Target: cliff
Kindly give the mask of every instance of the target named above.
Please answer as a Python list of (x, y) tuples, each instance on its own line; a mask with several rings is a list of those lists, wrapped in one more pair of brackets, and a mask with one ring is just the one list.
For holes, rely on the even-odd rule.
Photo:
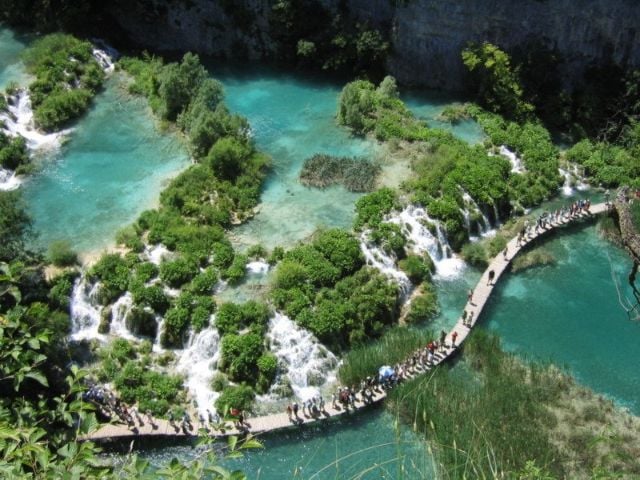
[[(464, 69), (460, 57), (460, 50), (470, 41), (491, 41), (509, 52), (534, 40), (556, 50), (564, 61), (562, 71), (564, 79), (570, 83), (580, 78), (586, 66), (615, 63), (623, 67), (636, 67), (640, 65), (640, 2), (630, 0), (321, 0), (321, 4), (334, 14), (346, 11), (353, 22), (365, 22), (380, 29), (391, 40), (392, 50), (387, 63), (389, 71), (405, 84), (453, 89), (462, 87)], [(272, 59), (280, 56), (269, 19), (275, 0), (115, 0), (108, 8), (111, 15), (135, 43), (143, 47), (163, 51), (195, 51), (202, 54), (253, 59)], [(311, 26), (316, 19), (311, 14), (307, 20)]]

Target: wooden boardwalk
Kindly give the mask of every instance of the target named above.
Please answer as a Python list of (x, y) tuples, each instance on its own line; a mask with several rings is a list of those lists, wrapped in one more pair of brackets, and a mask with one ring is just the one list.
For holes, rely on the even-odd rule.
[[(533, 232), (519, 245), (516, 237), (508, 241), (506, 257), (502, 252), (492, 259), (473, 291), (472, 297), (464, 307), (467, 313), (472, 315), (470, 324), (464, 325), (461, 316), (446, 337), (446, 348), (435, 356), (432, 366), (417, 370), (413, 376), (426, 372), (453, 356), (459, 346), (463, 343), (478, 320), (496, 284), (514, 257), (527, 245), (536, 239), (557, 228), (584, 219), (589, 219), (608, 211), (610, 207), (603, 203), (590, 206), (590, 214), (583, 214), (553, 222), (548, 228)], [(316, 418), (301, 415), (294, 421), (285, 413), (278, 413), (247, 419), (247, 430), (242, 432), (231, 426), (224, 430), (209, 430), (208, 435), (221, 438), (249, 432), (254, 435), (309, 424), (319, 423), (328, 419), (352, 413), (354, 409), (335, 408), (327, 401), (324, 412)], [(134, 430), (122, 424), (106, 424), (82, 440), (101, 441), (117, 441), (148, 437), (188, 437), (198, 435), (198, 424), (192, 431), (184, 432), (172, 426), (165, 420), (154, 420), (158, 424), (152, 427), (148, 422)], [(374, 392), (370, 402), (365, 403), (361, 401), (356, 402), (355, 412), (385, 400), (386, 391), (379, 389)], [(452, 347), (452, 335), (456, 332), (456, 347)], [(494, 272), (493, 281), (489, 283), (489, 274), (492, 270)]]

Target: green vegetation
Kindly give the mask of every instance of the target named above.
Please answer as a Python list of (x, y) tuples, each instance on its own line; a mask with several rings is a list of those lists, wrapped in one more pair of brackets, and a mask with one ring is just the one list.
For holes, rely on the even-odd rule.
[(253, 301), (249, 301), (243, 304), (227, 303), (223, 303), (217, 311), (215, 324), (219, 332), (222, 336), (229, 334), (237, 334), (241, 330), (247, 328), (256, 333), (263, 335), (266, 331), (270, 313), (266, 305)]
[(420, 348), (425, 347), (428, 342), (433, 339), (433, 334), (427, 331), (403, 327), (394, 327), (386, 332), (376, 341), (354, 348), (345, 354), (342, 364), (339, 369), (338, 375), (343, 385), (358, 385), (360, 381), (368, 376), (376, 376), (381, 365), (391, 365), (403, 361)]
[[(634, 451), (638, 445), (607, 441), (603, 450), (595, 447), (596, 442), (603, 441), (599, 430), (608, 428), (608, 414), (601, 417), (602, 403), (593, 398), (589, 407), (589, 419), (596, 422), (594, 428), (579, 428), (581, 440), (562, 438), (560, 434), (564, 427), (558, 423), (562, 411), (575, 416), (576, 393), (569, 378), (553, 367), (523, 362), (511, 354), (503, 353), (498, 338), (480, 330), (475, 330), (463, 345), (463, 362), (450, 369), (438, 368), (430, 376), (421, 376), (407, 382), (390, 392), (390, 408), (397, 409), (404, 420), (426, 435), (433, 447), (438, 471), (445, 478), (499, 478), (600, 478), (596, 474), (614, 470), (623, 476), (638, 474)], [(548, 473), (543, 477), (521, 476), (521, 472), (531, 472), (538, 469)], [(577, 418), (565, 418), (565, 422), (575, 428)]]
[(380, 273), (363, 265), (363, 260), (357, 239), (347, 232), (335, 229), (319, 232), (309, 245), (300, 245), (285, 253), (275, 272), (271, 296), (276, 307), (282, 310), (299, 324), (312, 332), (325, 344), (336, 350), (359, 343), (370, 337), (379, 336), (386, 325), (393, 323), (397, 313), (397, 287)]
[(25, 243), (32, 234), (31, 225), (31, 220), (27, 213), (20, 191), (0, 191), (0, 262), (6, 262), (21, 259), (25, 252)]
[(472, 78), (472, 82), (477, 89), (478, 98), (487, 108), (508, 118), (520, 120), (526, 119), (535, 109), (532, 105), (523, 100), (523, 91), (518, 74), (518, 69), (511, 66), (511, 60), (509, 55), (491, 43), (485, 42), (479, 45), (473, 44), (462, 50), (462, 59)]
[(354, 192), (365, 192), (370, 191), (374, 188), (377, 176), (380, 170), (379, 166), (365, 159), (332, 156), (323, 154), (316, 154), (305, 160), (300, 175), (300, 180), (303, 185), (319, 188), (325, 188), (334, 184), (343, 184), (347, 190)]
[(12, 138), (5, 134), (4, 131), (0, 130), (0, 167), (7, 169), (16, 171), (19, 174), (29, 170), (29, 158), (26, 146), (26, 141), (20, 136)]
[(409, 307), (409, 311), (405, 318), (405, 322), (408, 324), (415, 324), (428, 321), (435, 317), (439, 311), (437, 299), (437, 294), (434, 286), (428, 282), (421, 285), (419, 294), (413, 298)]
[(77, 262), (77, 254), (71, 247), (70, 243), (67, 241), (58, 241), (50, 243), (47, 256), (49, 261), (56, 266), (61, 267), (74, 266)]
[(381, 223), (385, 215), (398, 206), (399, 204), (396, 193), (391, 188), (383, 188), (362, 197), (356, 203), (356, 218), (354, 222), (354, 228), (359, 229), (368, 226), (375, 226)]
[(542, 247), (538, 247), (532, 251), (521, 253), (512, 261), (512, 270), (514, 273), (534, 267), (554, 264), (556, 260), (552, 253)]
[(228, 415), (231, 409), (249, 411), (255, 397), (255, 394), (252, 388), (247, 386), (228, 386), (217, 399), (215, 404), (216, 410), (224, 415)]
[(57, 33), (48, 35), (37, 40), (25, 51), (23, 58), (27, 70), (37, 78), (29, 87), (35, 122), (41, 128), (47, 131), (56, 130), (83, 114), (88, 107), (91, 100), (100, 88), (104, 79), (104, 72), (92, 55), (92, 45), (88, 42), (80, 40), (70, 35)]

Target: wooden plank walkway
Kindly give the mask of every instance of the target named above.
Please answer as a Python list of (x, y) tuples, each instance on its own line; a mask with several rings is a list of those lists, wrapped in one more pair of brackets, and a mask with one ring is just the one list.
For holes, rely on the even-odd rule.
[[(582, 219), (590, 219), (609, 210), (610, 206), (604, 203), (590, 206), (590, 214), (583, 214), (553, 222), (548, 228), (532, 232), (520, 245), (515, 237), (508, 242), (506, 256), (501, 252), (491, 260), (472, 293), (472, 297), (465, 306), (466, 312), (472, 315), (470, 323), (464, 324), (461, 316), (454, 327), (446, 336), (445, 349), (435, 355), (433, 365), (419, 369), (412, 376), (419, 375), (434, 368), (451, 357), (465, 340), (477, 322), (496, 284), (514, 257), (527, 245), (536, 239), (557, 228)], [(354, 409), (334, 408), (329, 401), (325, 406), (325, 411), (317, 417), (299, 416), (295, 422), (285, 413), (278, 413), (247, 419), (247, 429), (243, 433), (234, 427), (228, 428), (223, 431), (213, 430), (203, 433), (220, 438), (249, 432), (253, 435), (320, 422), (354, 412)], [(186, 432), (172, 426), (165, 420), (155, 420), (156, 424), (153, 428), (148, 422), (134, 430), (122, 424), (107, 424), (80, 440), (103, 441), (116, 441), (147, 437), (186, 437), (198, 435), (197, 424), (192, 431)], [(380, 388), (374, 391), (370, 402), (357, 401), (355, 411), (359, 411), (371, 405), (379, 403), (386, 398), (386, 392)], [(457, 333), (456, 346), (452, 346), (452, 334)], [(492, 270), (494, 272), (493, 281), (489, 283), (489, 274)]]

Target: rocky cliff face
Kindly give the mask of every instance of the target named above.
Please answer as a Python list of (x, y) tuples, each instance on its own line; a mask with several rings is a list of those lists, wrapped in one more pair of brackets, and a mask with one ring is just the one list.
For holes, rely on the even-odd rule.
[[(587, 65), (615, 63), (624, 67), (640, 66), (640, 3), (632, 0), (345, 0), (321, 0), (322, 4), (334, 12), (345, 2), (354, 21), (365, 21), (386, 31), (394, 46), (388, 64), (390, 72), (405, 84), (454, 89), (461, 88), (464, 70), (459, 53), (468, 42), (489, 41), (508, 51), (531, 41), (538, 41), (546, 46), (557, 50), (565, 61), (563, 74), (568, 81), (578, 78)], [(116, 0), (109, 9), (112, 15), (136, 43), (144, 47), (164, 51), (194, 51), (204, 54), (254, 59), (271, 58), (277, 55), (275, 44), (270, 37), (269, 16), (274, 0)]]

